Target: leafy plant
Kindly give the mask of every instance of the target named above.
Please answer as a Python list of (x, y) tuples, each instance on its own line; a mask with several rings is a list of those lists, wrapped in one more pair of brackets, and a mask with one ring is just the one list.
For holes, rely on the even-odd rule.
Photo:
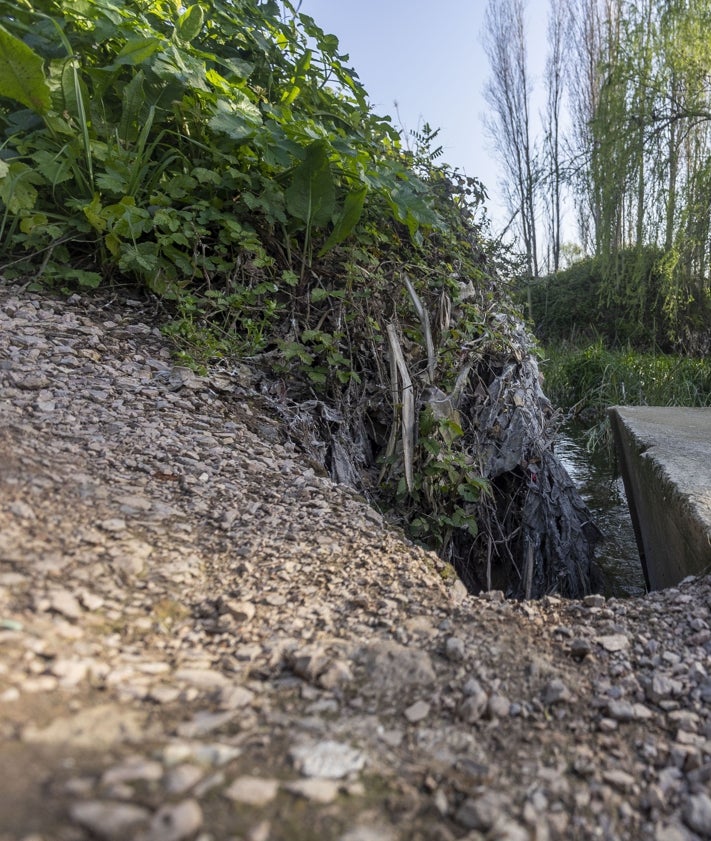
[[(484, 235), (482, 184), (438, 163), (437, 131), (426, 125), (408, 150), (388, 118), (376, 115), (337, 41), (287, 0), (201, 0), (183, 5), (174, 0), (81, 0), (0, 0), (0, 271), (40, 284), (93, 286), (118, 280), (137, 284), (165, 302), (173, 317), (166, 329), (186, 361), (202, 367), (215, 358), (259, 354), (295, 399), (326, 397), (343, 408), (344, 423), (370, 431), (374, 453), (385, 450), (389, 421), (383, 419), (383, 395), (387, 395), (386, 325), (398, 323), (417, 371), (424, 323), (412, 310), (413, 299), (435, 315), (425, 363), (445, 384), (455, 378), (464, 348), (473, 336), (495, 348), (509, 339), (492, 314), (508, 307), (505, 288), (492, 282), (500, 252)], [(455, 429), (436, 426), (421, 429), (413, 487), (403, 507), (419, 536), (443, 548), (454, 528), (476, 534), (475, 503), (486, 490), (469, 457), (457, 449)], [(387, 486), (397, 487), (400, 468), (393, 462)], [(409, 272), (413, 296), (400, 281), (400, 270)], [(453, 305), (462, 315), (450, 325)], [(476, 293), (459, 300), (464, 286)]]

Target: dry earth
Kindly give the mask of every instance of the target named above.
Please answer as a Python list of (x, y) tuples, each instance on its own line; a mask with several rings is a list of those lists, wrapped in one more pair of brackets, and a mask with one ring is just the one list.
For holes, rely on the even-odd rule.
[(75, 296), (59, 302), (0, 282), (0, 840), (81, 841), (85, 839), (319, 841), (650, 839), (657, 841), (711, 840), (711, 581), (692, 579), (672, 590), (629, 601), (590, 597), (582, 603), (548, 598), (539, 603), (508, 603), (497, 592), (469, 597), (434, 556), (414, 547), (357, 496), (318, 474), (279, 424), (265, 414), (243, 371), (238, 379), (220, 371), (202, 379), (172, 364), (167, 346), (143, 305)]

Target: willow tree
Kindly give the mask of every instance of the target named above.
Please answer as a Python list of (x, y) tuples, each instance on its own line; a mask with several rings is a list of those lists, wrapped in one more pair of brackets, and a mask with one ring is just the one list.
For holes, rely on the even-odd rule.
[(711, 27), (711, 0), (574, 0), (571, 77), (574, 149), (581, 163), (577, 185), (582, 237), (603, 259), (605, 296), (625, 308), (630, 317), (641, 317), (651, 298), (661, 299), (668, 337), (682, 339), (682, 322), (698, 321), (695, 310), (702, 312), (709, 298), (709, 265), (711, 257), (711, 54), (708, 49), (708, 32)]

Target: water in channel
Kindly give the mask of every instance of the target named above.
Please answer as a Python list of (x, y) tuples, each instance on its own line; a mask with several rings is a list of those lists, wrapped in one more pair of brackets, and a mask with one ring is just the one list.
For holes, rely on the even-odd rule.
[(557, 435), (555, 451), (571, 477), (576, 484), (581, 495), (592, 512), (595, 523), (603, 533), (603, 539), (596, 549), (596, 556), (606, 578), (606, 595), (620, 597), (638, 596), (647, 592), (622, 479), (617, 470), (612, 457), (604, 450), (592, 454), (587, 451), (583, 430), (569, 425)]

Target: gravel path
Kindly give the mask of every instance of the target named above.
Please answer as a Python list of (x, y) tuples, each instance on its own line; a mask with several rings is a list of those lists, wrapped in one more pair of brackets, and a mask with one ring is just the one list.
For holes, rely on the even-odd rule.
[(324, 478), (260, 407), (259, 395), (221, 371), (202, 378), (172, 364), (167, 345), (143, 305), (78, 297), (57, 301), (0, 284), (0, 839), (35, 841), (106, 839), (233, 841), (451, 841), (550, 841), (574, 839), (711, 840), (711, 579), (693, 579), (672, 590), (629, 601), (589, 597), (582, 603), (548, 598), (539, 603), (508, 603), (496, 592), (469, 597), (436, 557), (413, 546), (356, 495)]

